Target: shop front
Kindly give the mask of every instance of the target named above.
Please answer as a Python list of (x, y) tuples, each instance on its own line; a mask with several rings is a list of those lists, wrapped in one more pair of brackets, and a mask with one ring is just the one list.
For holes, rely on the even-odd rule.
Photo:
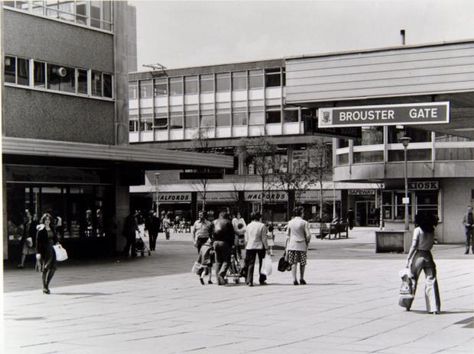
[(378, 206), (378, 195), (377, 190), (373, 189), (349, 189), (348, 192), (349, 207), (354, 211), (355, 219), (355, 226), (375, 226), (379, 225), (380, 217), (380, 210)]
[[(320, 216), (321, 194), (319, 190), (308, 190), (296, 194), (296, 204), (304, 207), (305, 211), (305, 217), (314, 221), (319, 220)], [(323, 222), (330, 222), (333, 218), (342, 216), (344, 217), (341, 207), (341, 190), (323, 190)]]
[(193, 193), (189, 192), (167, 192), (163, 193), (159, 193), (158, 200), (159, 200), (158, 207), (158, 211), (160, 215), (166, 214), (170, 214), (172, 218), (172, 221), (176, 220), (183, 221), (187, 223), (191, 223), (193, 214)]

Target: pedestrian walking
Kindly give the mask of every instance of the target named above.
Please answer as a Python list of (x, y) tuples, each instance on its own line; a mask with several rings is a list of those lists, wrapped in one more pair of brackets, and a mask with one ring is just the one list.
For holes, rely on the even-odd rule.
[(351, 209), (353, 208), (349, 208), (346, 215), (348, 224), (349, 230), (352, 230), (354, 226), (354, 216), (355, 218), (354, 211)]
[(237, 212), (236, 216), (232, 219), (232, 225), (234, 229), (235, 235), (235, 244), (237, 251), (237, 253), (241, 259), (242, 255), (241, 252), (245, 247), (245, 241), (246, 223), (244, 219), (242, 217), (240, 212)]
[(35, 219), (30, 210), (26, 209), (25, 212), (25, 220), (23, 226), (23, 231), (22, 236), (20, 242), (20, 246), (22, 251), (20, 265), (19, 263), (17, 267), (21, 269), (24, 268), (25, 261), (27, 256), (36, 254), (36, 234), (37, 230), (36, 229), (37, 223)]
[(206, 218), (207, 216), (205, 211), (200, 211), (198, 214), (198, 218), (193, 225), (191, 230), (194, 243), (194, 245), (197, 249), (198, 253), (200, 252), (202, 246), (209, 240), (211, 229), (211, 223)]
[(214, 261), (214, 250), (212, 245), (212, 241), (209, 237), (206, 242), (199, 248), (198, 258), (195, 264), (196, 269), (196, 273), (198, 276), (201, 284), (203, 285), (205, 284), (204, 279), (207, 274), (208, 276), (208, 284), (213, 284), (212, 279), (212, 268)]
[(166, 241), (170, 239), (170, 230), (172, 222), (171, 223), (171, 218), (172, 214), (170, 213), (166, 213), (163, 219), (162, 223), (163, 227), (163, 231), (165, 234)]
[(275, 244), (274, 241), (275, 239), (274, 228), (272, 224), (270, 224), (267, 228), (267, 243), (270, 255), (271, 256), (273, 256), (273, 248)]
[(266, 252), (269, 253), (267, 241), (267, 228), (261, 221), (261, 215), (259, 212), (251, 213), (251, 221), (247, 227), (245, 235), (246, 249), (246, 255), (247, 277), (246, 282), (248, 286), (253, 286), (253, 275), (256, 258), (258, 255), (259, 261), (259, 281), (260, 285), (266, 285), (266, 275), (261, 273), (262, 265)]
[(50, 294), (49, 285), (56, 271), (56, 255), (53, 246), (59, 242), (54, 227), (54, 221), (52, 215), (46, 212), (41, 218), (40, 223), (37, 227), (36, 242), (36, 259), (40, 262), (42, 273), (43, 293)]
[(437, 221), (433, 215), (416, 214), (415, 219), (415, 228), (413, 234), (413, 239), (411, 247), (408, 254), (406, 266), (410, 270), (414, 280), (413, 290), (413, 296), (415, 295), (418, 279), (422, 269), (425, 275), (425, 296), (427, 311), (434, 314), (438, 314), (440, 310), (440, 298), (437, 277), (436, 266), (431, 252), (434, 242), (434, 232)]
[(472, 208), (471, 206), (468, 206), (465, 214), (463, 217), (463, 224), (465, 228), (465, 244), (466, 248), (465, 250), (465, 254), (469, 254), (469, 249), (471, 245), (472, 248), (472, 252), (474, 255), (474, 240), (472, 240), (473, 231), (474, 223), (474, 219), (473, 215)]
[(216, 274), (218, 281), (218, 285), (225, 285), (226, 283), (225, 277), (229, 266), (231, 255), (231, 250), (234, 240), (234, 231), (229, 214), (225, 211), (220, 211), (218, 219), (214, 220), (213, 225), (213, 234), (216, 263)]
[[(292, 266), (291, 270), (293, 278), (293, 285), (305, 285), (304, 275), (307, 258), (307, 251), (310, 240), (310, 231), (308, 222), (303, 219), (304, 210), (301, 206), (294, 209), (294, 217), (288, 223), (288, 230), (286, 247), (286, 251), (288, 255), (288, 261)], [(298, 262), (300, 266), (300, 281), (297, 280), (297, 266)]]
[(155, 251), (156, 247), (156, 242), (158, 235), (158, 234), (160, 227), (160, 220), (153, 211), (154, 210), (150, 210), (147, 218), (145, 222), (145, 230), (148, 232), (150, 248), (151, 251)]
[(130, 253), (133, 259), (136, 257), (136, 233), (139, 231), (138, 226), (137, 216), (138, 216), (136, 212), (131, 212), (125, 219), (122, 233), (126, 240), (126, 244), (123, 250), (123, 255), (126, 259)]

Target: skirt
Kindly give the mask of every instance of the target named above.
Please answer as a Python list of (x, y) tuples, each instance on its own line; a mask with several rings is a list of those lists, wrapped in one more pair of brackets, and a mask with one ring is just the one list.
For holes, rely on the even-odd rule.
[(288, 250), (288, 262), (293, 265), (294, 264), (300, 263), (302, 267), (306, 265), (307, 256), (307, 252), (306, 251), (302, 251)]

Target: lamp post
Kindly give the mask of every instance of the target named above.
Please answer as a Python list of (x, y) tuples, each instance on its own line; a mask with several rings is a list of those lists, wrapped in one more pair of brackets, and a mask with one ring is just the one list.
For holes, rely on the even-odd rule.
[(154, 175), (155, 193), (155, 202), (156, 216), (159, 217), (159, 178), (160, 174), (159, 173), (155, 173)]
[(403, 203), (405, 206), (405, 216), (404, 220), (405, 224), (405, 231), (409, 231), (409, 208), (408, 187), (408, 179), (407, 158), (407, 148), (411, 140), (411, 138), (406, 136), (399, 139), (399, 140), (402, 144), (404, 148), (404, 175), (405, 193), (405, 197), (403, 201)]

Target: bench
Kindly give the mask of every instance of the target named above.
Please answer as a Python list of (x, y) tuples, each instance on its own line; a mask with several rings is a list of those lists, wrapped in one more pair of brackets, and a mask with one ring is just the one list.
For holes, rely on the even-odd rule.
[(328, 237), (330, 240), (333, 235), (335, 240), (335, 238), (348, 238), (348, 224), (346, 223), (331, 223), (329, 229)]

